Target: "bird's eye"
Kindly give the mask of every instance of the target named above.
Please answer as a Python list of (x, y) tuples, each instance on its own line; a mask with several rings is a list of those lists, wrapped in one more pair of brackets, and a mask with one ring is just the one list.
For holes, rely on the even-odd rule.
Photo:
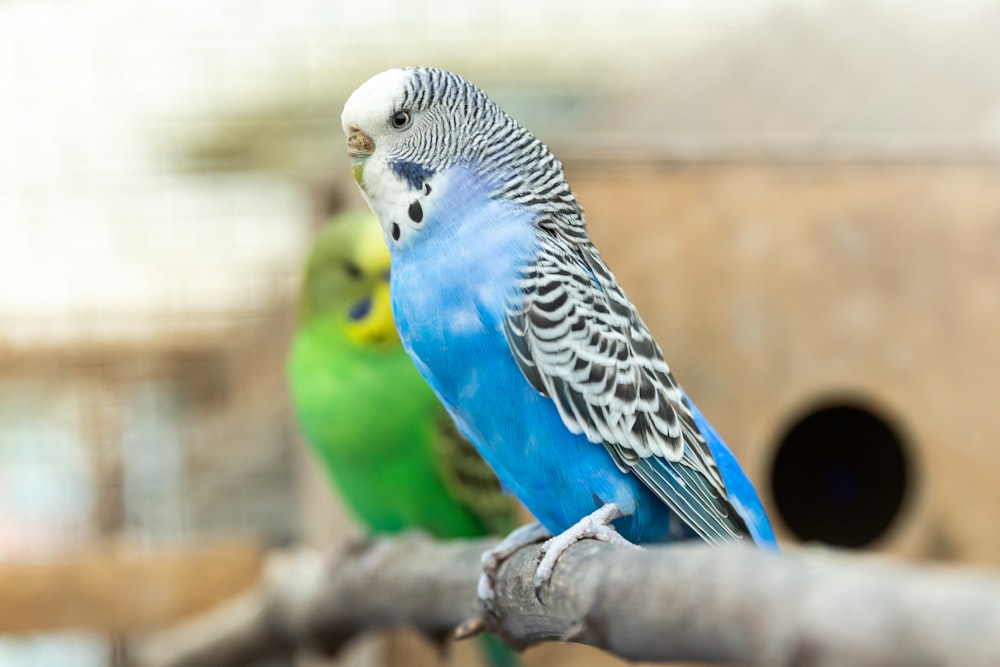
[(362, 275), (362, 270), (354, 263), (350, 261), (347, 261), (344, 266), (344, 269), (350, 279), (354, 280), (359, 279)]
[(393, 114), (390, 119), (390, 122), (393, 128), (400, 130), (407, 128), (411, 124), (412, 120), (410, 113), (404, 110), (402, 110)]

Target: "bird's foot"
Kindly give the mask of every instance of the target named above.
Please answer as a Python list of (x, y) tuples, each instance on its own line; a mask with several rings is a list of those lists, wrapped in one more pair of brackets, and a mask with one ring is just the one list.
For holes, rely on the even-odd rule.
[(563, 553), (576, 542), (589, 538), (610, 544), (624, 546), (637, 549), (639, 547), (626, 539), (612, 526), (611, 522), (626, 515), (620, 506), (614, 503), (607, 503), (582, 519), (565, 531), (551, 538), (542, 545), (539, 553), (540, 561), (535, 573), (533, 582), (536, 598), (541, 602), (541, 589), (550, 580), (556, 563)]
[(481, 557), (481, 573), (478, 581), (477, 590), (478, 598), (485, 609), (490, 610), (492, 601), (495, 595), (494, 586), (495, 578), (502, 563), (522, 547), (540, 542), (552, 537), (551, 533), (538, 522), (535, 522), (515, 529), (494, 547), (484, 552)]

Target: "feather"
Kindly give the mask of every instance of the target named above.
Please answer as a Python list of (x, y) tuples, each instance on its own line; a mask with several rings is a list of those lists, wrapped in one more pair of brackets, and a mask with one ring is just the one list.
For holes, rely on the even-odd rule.
[(512, 306), (505, 315), (504, 332), (514, 357), (529, 383), (553, 399), (567, 428), (605, 446), (620, 469), (634, 474), (703, 539), (712, 542), (743, 538), (749, 535), (745, 524), (729, 502), (725, 485), (705, 440), (699, 430), (677, 384), (647, 328), (592, 244), (573, 242), (558, 235), (543, 235), (539, 253), (531, 267), (523, 270), (519, 284), (519, 305)]

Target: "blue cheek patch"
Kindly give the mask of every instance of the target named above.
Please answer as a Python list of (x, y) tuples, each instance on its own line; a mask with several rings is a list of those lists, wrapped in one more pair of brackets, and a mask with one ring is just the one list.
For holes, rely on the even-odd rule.
[(390, 168), (396, 176), (403, 180), (405, 180), (412, 190), (422, 190), (424, 187), (424, 181), (435, 174), (433, 171), (413, 162), (399, 161), (389, 162)]
[(367, 317), (371, 310), (372, 302), (371, 297), (366, 296), (356, 303), (351, 309), (349, 313), (349, 318), (353, 321), (357, 322)]

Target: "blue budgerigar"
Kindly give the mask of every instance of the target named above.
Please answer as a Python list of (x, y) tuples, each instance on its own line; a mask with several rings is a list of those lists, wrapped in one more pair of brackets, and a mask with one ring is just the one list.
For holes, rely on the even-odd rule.
[(486, 573), (479, 594), (490, 597), (489, 571), (518, 546), (548, 537), (535, 585), (544, 583), (562, 550), (586, 536), (613, 542), (650, 543), (697, 537), (712, 543), (738, 539), (771, 546), (775, 538), (754, 488), (727, 447), (674, 379), (655, 340), (587, 235), (583, 212), (552, 153), (478, 88), (457, 74), (430, 68), (418, 67), (383, 71), (360, 86), (345, 104), (342, 121), (355, 176), (367, 201), (380, 220), (392, 257), (391, 294), (394, 316), (403, 344), (460, 428), (502, 480), (540, 522), (517, 530), (484, 558)]

